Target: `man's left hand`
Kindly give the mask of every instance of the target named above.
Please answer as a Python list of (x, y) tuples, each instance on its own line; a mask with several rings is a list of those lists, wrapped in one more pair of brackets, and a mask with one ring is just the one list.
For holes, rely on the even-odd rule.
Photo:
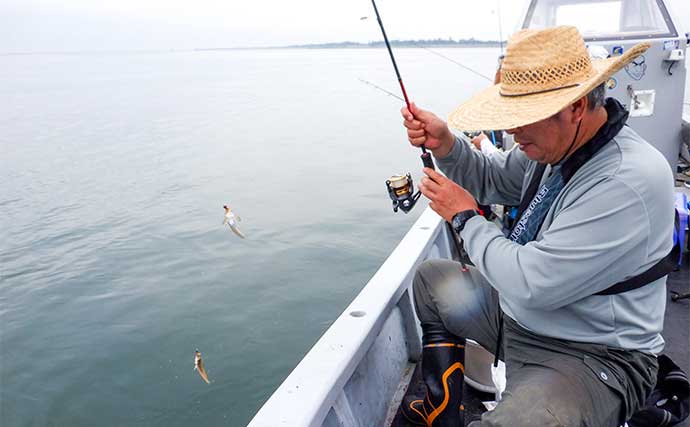
[(430, 200), (429, 206), (437, 213), (447, 221), (451, 222), (454, 215), (461, 211), (473, 209), (478, 209), (478, 204), (472, 195), (466, 190), (459, 185), (432, 169), (428, 168), (424, 168), (423, 172), (427, 175), (420, 182), (419, 188), (423, 195)]

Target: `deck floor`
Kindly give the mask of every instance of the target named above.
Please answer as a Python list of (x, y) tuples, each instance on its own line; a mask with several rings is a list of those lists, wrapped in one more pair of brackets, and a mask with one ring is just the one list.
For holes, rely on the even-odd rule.
[[(690, 258), (690, 254), (686, 254), (686, 258), (681, 270), (670, 274), (667, 282), (669, 291), (663, 336), (666, 341), (665, 353), (687, 372), (690, 372), (690, 298), (680, 300), (675, 302), (671, 300), (671, 290), (679, 293), (690, 292)], [(466, 415), (465, 424), (478, 419), (485, 410), (481, 402), (485, 400), (493, 400), (493, 395), (479, 392), (465, 385), (463, 402), (465, 406)], [(423, 388), (420, 370), (418, 365), (410, 383), (410, 387), (418, 390)], [(399, 409), (391, 427), (414, 427), (406, 422)], [(683, 423), (679, 424), (680, 427), (690, 427), (690, 419), (686, 419)]]

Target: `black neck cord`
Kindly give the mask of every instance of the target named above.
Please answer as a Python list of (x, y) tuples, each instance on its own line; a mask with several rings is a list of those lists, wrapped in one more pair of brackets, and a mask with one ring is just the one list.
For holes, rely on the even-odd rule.
[(582, 118), (578, 123), (575, 135), (565, 154), (560, 158), (558, 162), (554, 163), (555, 164), (559, 164), (567, 157), (575, 143), (579, 134), (582, 122)]

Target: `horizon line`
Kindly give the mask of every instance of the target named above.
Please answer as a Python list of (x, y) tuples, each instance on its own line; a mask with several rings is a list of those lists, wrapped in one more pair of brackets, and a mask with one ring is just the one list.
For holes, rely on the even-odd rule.
[[(161, 53), (207, 51), (232, 50), (257, 50), (311, 48), (376, 48), (385, 46), (383, 41), (356, 42), (352, 41), (340, 41), (338, 42), (310, 43), (304, 44), (262, 46), (209, 47), (187, 48), (158, 48), (140, 49), (118, 48), (98, 50), (94, 49), (59, 50), (40, 50), (32, 51), (0, 52), (0, 56), (57, 55), (100, 54), (108, 53), (112, 54), (123, 53)], [(434, 45), (444, 47), (467, 47), (479, 45), (500, 45), (501, 41), (493, 40), (480, 40), (472, 38), (466, 39), (438, 39), (409, 39), (403, 40), (399, 39), (391, 40), (390, 43), (399, 47), (414, 47), (418, 44), (427, 46)]]

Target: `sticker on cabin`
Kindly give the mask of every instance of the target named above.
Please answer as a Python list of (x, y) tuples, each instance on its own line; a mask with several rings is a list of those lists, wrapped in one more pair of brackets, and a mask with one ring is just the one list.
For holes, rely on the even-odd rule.
[(663, 49), (664, 51), (671, 50), (679, 49), (680, 43), (679, 45), (679, 40), (668, 40), (663, 42)]
[(613, 77), (612, 77), (607, 80), (605, 85), (607, 89), (612, 90), (616, 88), (618, 83), (616, 79)]
[(627, 65), (624, 68), (629, 77), (636, 81), (640, 80), (645, 76), (647, 67), (646, 63), (646, 59), (644, 55), (640, 55), (640, 56), (636, 58)]
[(619, 56), (623, 54), (624, 53), (624, 49), (623, 46), (613, 46), (611, 56)]

